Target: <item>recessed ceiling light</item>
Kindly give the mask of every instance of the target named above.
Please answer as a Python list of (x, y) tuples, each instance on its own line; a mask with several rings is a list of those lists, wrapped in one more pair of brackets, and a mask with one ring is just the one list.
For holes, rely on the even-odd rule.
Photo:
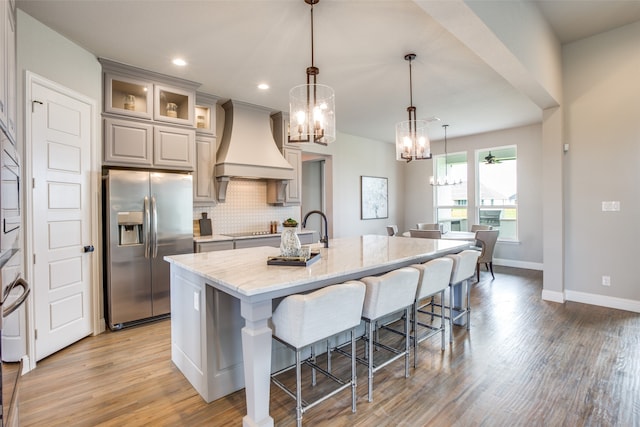
[(179, 66), (185, 66), (187, 65), (186, 61), (180, 58), (176, 58), (172, 60), (172, 62), (173, 64)]
[(262, 90), (266, 90), (269, 89), (269, 85), (265, 83), (259, 83), (257, 87)]

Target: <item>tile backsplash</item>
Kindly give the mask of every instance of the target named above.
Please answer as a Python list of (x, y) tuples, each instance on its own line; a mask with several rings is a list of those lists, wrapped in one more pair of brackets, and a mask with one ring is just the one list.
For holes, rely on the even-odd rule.
[(202, 212), (206, 212), (212, 221), (212, 228), (213, 234), (237, 233), (244, 232), (269, 231), (270, 221), (277, 221), (281, 224), (286, 219), (290, 217), (300, 221), (300, 206), (274, 206), (267, 203), (267, 184), (266, 180), (232, 179), (229, 183), (226, 196), (226, 201), (213, 206), (200, 207), (196, 206), (193, 210), (193, 216), (194, 220), (202, 218)]

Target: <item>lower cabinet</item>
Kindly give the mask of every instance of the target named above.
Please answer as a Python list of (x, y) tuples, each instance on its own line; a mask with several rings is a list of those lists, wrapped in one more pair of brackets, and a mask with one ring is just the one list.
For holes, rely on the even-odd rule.
[(202, 242), (194, 242), (194, 253), (205, 252), (209, 252), (213, 251), (226, 250), (234, 249), (234, 244), (233, 240), (226, 240), (222, 241)]
[(244, 239), (239, 239), (235, 240), (235, 249), (249, 248), (254, 247), (265, 246), (280, 247), (280, 235), (275, 237), (252, 238)]
[[(246, 238), (241, 239), (203, 242), (194, 242), (194, 253), (223, 250), (249, 248), (263, 246), (280, 247), (280, 236), (268, 236), (264, 237)], [(307, 245), (315, 243), (317, 240), (315, 231), (297, 234), (302, 245)]]

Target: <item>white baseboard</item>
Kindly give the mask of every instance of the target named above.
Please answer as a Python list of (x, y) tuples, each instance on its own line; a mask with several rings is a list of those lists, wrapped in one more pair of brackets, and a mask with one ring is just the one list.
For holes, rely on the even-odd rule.
[(493, 264), (496, 265), (510, 267), (520, 268), (527, 269), (543, 271), (543, 263), (536, 263), (532, 262), (522, 261), (507, 259), (503, 259), (493, 258)]
[(640, 301), (634, 300), (630, 300), (621, 298), (581, 292), (577, 291), (567, 290), (565, 292), (566, 300), (576, 302), (599, 306), (634, 312), (640, 313)]
[(23, 375), (27, 373), (31, 370), (30, 360), (28, 355), (24, 355), (22, 358), (23, 366), (22, 364), (23, 367), (21, 375)]
[(542, 294), (542, 300), (559, 303), (564, 303), (565, 301), (565, 296), (563, 292), (552, 291), (546, 290), (543, 289)]

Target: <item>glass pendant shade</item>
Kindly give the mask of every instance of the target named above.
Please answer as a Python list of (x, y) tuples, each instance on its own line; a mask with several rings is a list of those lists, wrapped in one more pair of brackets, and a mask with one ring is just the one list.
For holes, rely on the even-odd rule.
[(415, 159), (427, 159), (431, 157), (430, 143), (427, 132), (427, 121), (423, 120), (408, 120), (396, 124), (396, 160), (403, 161), (409, 161)]
[(326, 145), (335, 141), (336, 137), (335, 116), (335, 93), (331, 87), (320, 84), (304, 84), (292, 88), (289, 94), (290, 110), (289, 141), (296, 143), (316, 143)]

